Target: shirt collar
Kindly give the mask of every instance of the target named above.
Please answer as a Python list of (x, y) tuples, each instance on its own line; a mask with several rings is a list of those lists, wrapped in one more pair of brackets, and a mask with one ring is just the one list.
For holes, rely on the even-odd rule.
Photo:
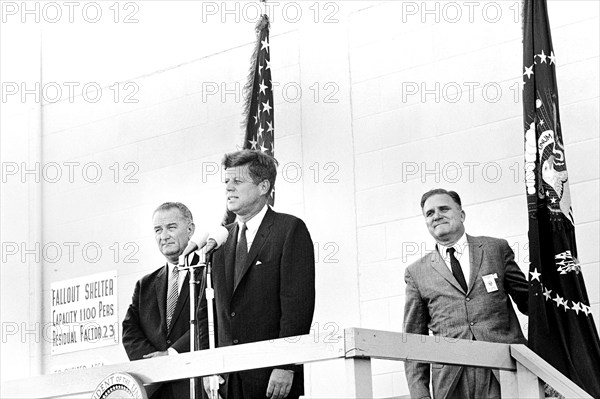
[[(460, 258), (467, 249), (468, 242), (467, 241), (466, 233), (463, 233), (463, 234), (456, 243), (452, 246), (451, 247), (455, 249), (457, 258)], [(447, 247), (441, 244), (437, 243), (439, 253), (443, 256), (441, 257), (446, 257), (447, 253), (447, 251), (450, 247)]]
[[(254, 217), (249, 220), (244, 223), (246, 223), (247, 231), (252, 234), (255, 234), (263, 220), (270, 205), (266, 204)], [(237, 222), (241, 230), (241, 228), (243, 223), (238, 217)]]
[(172, 273), (174, 268), (178, 266), (178, 265), (173, 264), (169, 262), (167, 262), (169, 273), (170, 274)]

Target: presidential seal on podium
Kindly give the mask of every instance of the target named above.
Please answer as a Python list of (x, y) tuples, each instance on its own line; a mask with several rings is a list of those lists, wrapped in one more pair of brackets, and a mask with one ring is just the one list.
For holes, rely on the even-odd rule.
[(120, 372), (111, 374), (100, 382), (92, 395), (92, 399), (148, 399), (146, 391), (144, 387), (136, 377), (127, 373)]

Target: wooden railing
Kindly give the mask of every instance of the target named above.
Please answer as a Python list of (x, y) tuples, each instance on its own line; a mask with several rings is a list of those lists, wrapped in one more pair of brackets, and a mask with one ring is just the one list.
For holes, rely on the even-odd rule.
[[(502, 397), (506, 398), (544, 398), (541, 379), (567, 398), (592, 398), (588, 394), (553, 368), (525, 346), (452, 339), (438, 337), (354, 328), (349, 328), (338, 334), (315, 339), (315, 335), (307, 335), (208, 350), (105, 366), (101, 367), (33, 377), (23, 380), (9, 381), (2, 384), (0, 397), (19, 398), (47, 398), (76, 395), (83, 397), (94, 390), (105, 377), (116, 372), (126, 372), (136, 376), (144, 385), (165, 381), (294, 363), (299, 364), (324, 361), (337, 361), (345, 363), (345, 377), (331, 382), (339, 398), (373, 398), (371, 359), (407, 360), (500, 369)], [(327, 397), (335, 397), (328, 393)]]

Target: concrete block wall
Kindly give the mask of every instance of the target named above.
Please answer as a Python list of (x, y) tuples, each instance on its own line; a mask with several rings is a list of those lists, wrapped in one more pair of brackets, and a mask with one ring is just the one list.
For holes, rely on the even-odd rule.
[[(523, 139), (520, 97), (521, 65), (521, 27), (519, 2), (482, 2), (471, 10), (461, 2), (349, 2), (321, 3), (282, 2), (272, 13), (271, 52), (275, 92), (276, 156), (280, 162), (275, 209), (302, 217), (311, 231), (317, 257), (317, 302), (313, 330), (316, 337), (353, 326), (402, 332), (405, 267), (433, 247), (419, 210), (420, 195), (430, 188), (441, 186), (458, 190), (463, 198), (469, 234), (503, 236), (512, 244), (523, 270), (527, 267), (527, 222), (523, 178)], [(73, 181), (42, 182), (40, 235), (43, 242), (97, 244), (103, 252), (97, 261), (76, 250), (74, 261), (62, 256), (58, 262), (41, 261), (41, 322), (49, 322), (50, 283), (109, 270), (118, 270), (119, 320), (124, 318), (136, 280), (163, 264), (151, 230), (151, 212), (163, 201), (177, 200), (189, 204), (199, 230), (219, 223), (224, 205), (219, 163), (223, 153), (234, 150), (241, 137), (242, 91), (255, 38), (249, 3), (216, 3), (216, 14), (209, 13), (205, 2), (171, 2), (166, 13), (163, 2), (138, 2), (137, 24), (104, 24), (44, 25), (42, 39), (42, 82), (99, 83), (103, 98), (93, 103), (80, 92), (72, 99), (42, 103), (40, 162), (77, 165)], [(558, 68), (559, 95), (580, 254), (596, 321), (600, 312), (598, 226), (599, 171), (597, 166), (600, 96), (598, 90), (598, 3), (585, 1), (550, 1), (549, 10)], [(85, 359), (106, 364), (127, 361), (122, 345), (52, 356), (46, 342), (41, 359), (33, 360), (45, 373)], [(374, 388), (377, 397), (407, 395), (402, 362), (373, 362)], [(308, 397), (340, 396), (332, 366), (325, 364), (307, 365)], [(23, 192), (13, 205), (22, 213), (33, 194)], [(25, 303), (40, 302), (34, 295), (14, 293)], [(18, 279), (17, 273), (3, 269), (3, 300), (5, 276)], [(30, 144), (15, 142), (21, 152)]]
[[(165, 263), (154, 242), (151, 224), (152, 211), (163, 201), (184, 201), (194, 213), (197, 229), (207, 229), (220, 223), (224, 208), (224, 189), (221, 178), (220, 161), (223, 154), (236, 149), (242, 136), (242, 96), (254, 43), (254, 21), (235, 22), (235, 13), (213, 16), (219, 25), (221, 16), (232, 22), (231, 31), (207, 22), (205, 26), (194, 25), (192, 15), (200, 18), (199, 4), (178, 3), (173, 16), (164, 16), (154, 3), (140, 3), (139, 26), (127, 28), (115, 52), (123, 56), (124, 68), (95, 69), (94, 73), (79, 71), (86, 63), (71, 66), (82, 82), (96, 82), (102, 89), (100, 101), (92, 102), (86, 94), (43, 105), (42, 151), (44, 161), (75, 164), (76, 178), (43, 183), (43, 236), (45, 242), (77, 242), (79, 251), (85, 244), (101, 249), (101, 254), (75, 252), (75, 259), (43, 260), (43, 320), (50, 322), (51, 283), (110, 270), (118, 270), (118, 320), (124, 318), (136, 280)], [(312, 333), (325, 335), (359, 323), (354, 220), (353, 160), (346, 34), (338, 25), (319, 25), (307, 3), (301, 7), (304, 20), (272, 15), (271, 42), (275, 89), (276, 156), (280, 162), (275, 209), (302, 217), (311, 231), (317, 257), (317, 304)], [(43, 347), (43, 370), (48, 373), (82, 361), (104, 365), (128, 360), (121, 345), (52, 356), (49, 343)], [(66, 27), (49, 27), (44, 36), (45, 55), (42, 67), (49, 82), (70, 76), (60, 66), (68, 50), (57, 44), (73, 33)], [(175, 28), (181, 54), (169, 48), (162, 35), (154, 32), (161, 24)], [(142, 53), (143, 64), (124, 49), (149, 49), (147, 42), (156, 39), (155, 58)], [(337, 52), (313, 45), (320, 36), (329, 37)], [(325, 102), (329, 82), (335, 82), (335, 101)], [(91, 27), (81, 27), (81, 33), (93, 41), (96, 33)], [(102, 51), (88, 55), (98, 62), (109, 55)], [(160, 51), (171, 52), (174, 60), (166, 64)], [(330, 221), (344, 219), (342, 231)], [(182, 27), (181, 15), (187, 15), (189, 27)], [(325, 74), (320, 65), (322, 61), (331, 67)]]
[[(404, 269), (434, 246), (424, 224), (419, 205), (420, 195), (433, 187), (445, 187), (460, 192), (467, 216), (466, 229), (471, 235), (490, 235), (506, 238), (513, 247), (518, 261), (525, 273), (528, 267), (527, 213), (523, 184), (522, 106), (520, 102), (521, 65), (522, 61), (520, 2), (481, 2), (470, 13), (466, 5), (452, 2), (385, 2), (354, 12), (350, 19), (349, 47), (355, 150), (358, 256), (361, 320), (363, 326), (401, 332), (404, 301)], [(589, 201), (598, 198), (598, 64), (598, 5), (590, 2), (550, 2), (548, 6), (556, 56), (561, 116), (572, 192), (580, 259), (598, 326), (598, 208)], [(375, 393), (380, 397), (408, 394), (402, 363), (374, 362)], [(367, 35), (360, 29), (367, 25), (374, 28)], [(526, 317), (521, 318), (526, 329)]]

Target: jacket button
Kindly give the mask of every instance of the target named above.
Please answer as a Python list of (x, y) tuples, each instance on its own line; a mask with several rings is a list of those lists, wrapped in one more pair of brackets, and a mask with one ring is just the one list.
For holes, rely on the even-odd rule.
[(239, 342), (239, 340), (235, 339), (233, 340), (233, 344), (238, 344)]
[(231, 312), (231, 317), (235, 317), (236, 313), (235, 312)]
[(475, 323), (474, 322), (470, 322), (470, 324), (472, 327)]
[(470, 300), (470, 298), (467, 297), (466, 300), (468, 303)]

